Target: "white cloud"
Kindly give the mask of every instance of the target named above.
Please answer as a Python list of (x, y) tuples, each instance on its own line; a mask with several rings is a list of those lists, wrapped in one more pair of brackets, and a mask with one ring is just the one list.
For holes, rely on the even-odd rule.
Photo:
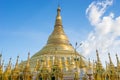
[[(94, 31), (90, 32), (86, 41), (83, 42), (82, 48), (84, 55), (87, 55), (88, 56), (92, 54), (95, 54), (95, 49), (98, 49), (101, 54), (101, 57), (105, 59), (101, 59), (103, 60), (106, 60), (106, 56), (108, 52), (111, 52), (111, 56), (115, 56), (116, 53), (120, 54), (120, 15), (119, 17), (115, 17), (114, 15), (115, 14), (111, 12), (108, 16), (104, 16), (104, 14), (108, 6), (111, 6), (113, 2), (113, 0), (103, 0), (105, 1), (101, 1), (95, 2), (95, 1), (90, 4), (86, 11), (86, 14), (92, 26), (94, 26)], [(115, 57), (113, 57), (115, 63)], [(104, 57), (103, 55), (104, 53)]]

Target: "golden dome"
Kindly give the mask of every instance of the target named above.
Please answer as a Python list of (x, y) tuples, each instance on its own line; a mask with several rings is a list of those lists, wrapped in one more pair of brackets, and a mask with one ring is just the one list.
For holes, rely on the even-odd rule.
[(57, 12), (57, 14), (55, 24), (54, 29), (52, 33), (49, 37), (46, 45), (38, 52), (34, 55), (31, 57), (33, 58), (37, 57), (41, 55), (49, 55), (54, 54), (55, 48), (57, 48), (57, 54), (55, 55), (63, 55), (61, 54), (66, 55), (70, 55), (74, 53), (74, 49), (69, 42), (68, 38), (65, 33), (63, 29), (62, 20), (61, 16), (60, 15), (60, 11), (61, 11), (60, 7), (58, 7)]
[[(33, 68), (36, 62), (36, 60), (41, 58), (45, 55), (46, 56), (53, 56), (58, 55), (56, 56), (67, 57), (65, 58), (70, 57), (74, 55), (75, 55), (76, 52), (76, 55), (80, 56), (80, 54), (77, 54), (79, 53), (75, 51), (75, 50), (70, 43), (68, 38), (65, 33), (63, 29), (62, 20), (60, 13), (61, 10), (59, 6), (57, 10), (57, 15), (56, 17), (54, 29), (52, 33), (49, 37), (46, 45), (39, 51), (33, 55), (30, 59), (30, 67), (31, 67)], [(20, 64), (24, 64), (27, 62), (25, 61)], [(57, 49), (57, 53), (55, 54), (56, 49)]]

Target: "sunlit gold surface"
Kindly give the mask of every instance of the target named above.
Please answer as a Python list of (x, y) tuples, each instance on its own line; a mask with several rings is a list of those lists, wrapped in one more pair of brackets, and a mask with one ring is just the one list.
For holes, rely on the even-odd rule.
[[(117, 62), (117, 66), (114, 65), (111, 58), (110, 53), (108, 55), (109, 61), (109, 65), (107, 62), (106, 65), (106, 69), (104, 69), (100, 60), (98, 51), (96, 50), (97, 59), (91, 63), (90, 59), (89, 58), (89, 63), (76, 51), (76, 48), (74, 49), (71, 44), (70, 44), (68, 39), (64, 32), (62, 25), (62, 22), (60, 14), (61, 9), (58, 6), (57, 13), (54, 29), (52, 33), (49, 37), (46, 45), (39, 51), (30, 58), (30, 53), (28, 53), (28, 56), (27, 61), (25, 61), (21, 62), (18, 66), (18, 58), (20, 57), (17, 57), (16, 63), (14, 67), (15, 68), (11, 68), (11, 58), (6, 68), (4, 70), (3, 67), (3, 61), (0, 65), (0, 80), (42, 80), (54, 80), (50, 78), (54, 77), (55, 79), (56, 80), (120, 80), (120, 62), (117, 55), (116, 56)], [(0, 57), (0, 63), (1, 61), (1, 55)]]
[(74, 53), (75, 50), (74, 49), (70, 44), (68, 39), (65, 33), (64, 32), (62, 24), (62, 22), (60, 14), (60, 8), (58, 8), (57, 11), (56, 21), (55, 24), (54, 29), (52, 33), (49, 37), (46, 45), (38, 52), (36, 54), (31, 57), (33, 58), (38, 57), (38, 56), (46, 54), (50, 55), (54, 53), (55, 49), (56, 48), (57, 48), (57, 52), (59, 52), (55, 55), (61, 55), (62, 54), (66, 55), (70, 55)]
[[(33, 67), (34, 67), (33, 64), (35, 64), (36, 60), (41, 58), (43, 54), (44, 55), (49, 56), (54, 56), (55, 49), (57, 49), (57, 55), (56, 53), (57, 56), (66, 57), (66, 58), (74, 55), (80, 56), (80, 54), (78, 54), (70, 43), (68, 38), (65, 33), (63, 29), (62, 23), (62, 19), (60, 15), (60, 13), (61, 9), (59, 7), (57, 10), (57, 16), (56, 17), (54, 29), (52, 33), (49, 37), (46, 45), (39, 51), (31, 57), (30, 62), (30, 66)], [(26, 62), (25, 61), (20, 64), (23, 64), (23, 66)]]

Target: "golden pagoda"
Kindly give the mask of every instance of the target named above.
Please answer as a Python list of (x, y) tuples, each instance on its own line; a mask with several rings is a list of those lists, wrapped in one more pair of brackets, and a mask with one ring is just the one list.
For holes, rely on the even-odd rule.
[[(120, 80), (120, 62), (118, 56), (117, 54), (116, 56), (117, 62), (117, 66), (114, 65), (111, 58), (110, 53), (108, 54), (109, 58), (109, 63), (110, 64), (106, 63), (106, 69), (104, 69), (100, 60), (98, 50), (96, 50), (96, 57), (97, 57), (96, 61), (91, 62), (89, 58), (89, 61), (85, 60), (86, 59), (75, 50), (77, 49), (75, 46), (75, 48), (70, 44), (69, 40), (66, 35), (63, 29), (62, 20), (62, 19), (60, 14), (61, 10), (59, 6), (57, 9), (57, 14), (55, 22), (54, 29), (52, 33), (49, 37), (47, 43), (41, 50), (36, 53), (31, 57), (30, 58), (30, 53), (29, 51), (27, 60), (22, 62), (18, 63), (19, 55), (17, 58), (15, 66), (12, 69), (11, 64), (11, 57), (8, 64), (6, 68), (3, 67), (4, 60), (3, 62), (2, 60), (2, 56), (0, 53), (0, 80)], [(77, 42), (76, 45), (77, 47)]]
[[(57, 9), (57, 15), (56, 17), (54, 29), (52, 33), (49, 37), (46, 45), (39, 51), (33, 55), (30, 59), (30, 64), (31, 70), (34, 70), (36, 60), (39, 59), (41, 62), (41, 60), (43, 56), (47, 56), (48, 59), (52, 60), (54, 58), (55, 54), (54, 54), (57, 48), (57, 54), (55, 55), (60, 57), (58, 58), (62, 58), (62, 61), (68, 59), (70, 59), (73, 55), (75, 58), (75, 54), (76, 55), (80, 57), (80, 56), (82, 57), (73, 47), (70, 43), (68, 38), (65, 33), (63, 29), (62, 20), (62, 19), (60, 14), (61, 10), (59, 6)], [(26, 61), (22, 62), (21, 64), (25, 65), (26, 63)]]
[(96, 80), (103, 80), (103, 77), (104, 69), (100, 60), (98, 50), (96, 50), (97, 59), (96, 64), (95, 74), (94, 75)]

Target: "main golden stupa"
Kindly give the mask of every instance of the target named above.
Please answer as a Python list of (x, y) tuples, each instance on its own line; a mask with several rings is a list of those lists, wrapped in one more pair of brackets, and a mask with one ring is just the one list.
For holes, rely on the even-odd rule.
[[(33, 55), (30, 59), (30, 63), (31, 69), (34, 68), (35, 63), (37, 59), (41, 59), (44, 55), (45, 56), (50, 59), (51, 59), (55, 56), (59, 56), (59, 58), (65, 59), (69, 59), (73, 56), (75, 55), (80, 57), (81, 55), (76, 51), (75, 51), (74, 47), (70, 44), (69, 40), (65, 33), (63, 29), (62, 20), (60, 13), (61, 10), (60, 7), (58, 7), (57, 12), (57, 14), (55, 22), (54, 29), (52, 33), (49, 37), (46, 45), (39, 51)], [(23, 65), (27, 63), (23, 62), (20, 64), (24, 64)]]
[(96, 54), (97, 56), (96, 60), (91, 63), (90, 58), (89, 61), (85, 60), (85, 58), (76, 51), (78, 45), (76, 44), (77, 47), (73, 48), (73, 47), (70, 43), (65, 33), (64, 33), (61, 16), (60, 15), (60, 11), (62, 10), (58, 6), (54, 29), (52, 33), (49, 37), (46, 45), (39, 51), (31, 57), (30, 58), (30, 53), (28, 53), (28, 57), (27, 60), (19, 63), (19, 56), (17, 57), (15, 66), (13, 67), (12, 68), (11, 57), (8, 64), (4, 69), (4, 61), (2, 61), (2, 56), (0, 53), (0, 80), (120, 80), (120, 62), (117, 54), (116, 53), (117, 66), (114, 65), (111, 58), (110, 53), (108, 54), (109, 62), (108, 64), (106, 61), (106, 69), (102, 66), (101, 59), (100, 61), (98, 50), (96, 50)]

